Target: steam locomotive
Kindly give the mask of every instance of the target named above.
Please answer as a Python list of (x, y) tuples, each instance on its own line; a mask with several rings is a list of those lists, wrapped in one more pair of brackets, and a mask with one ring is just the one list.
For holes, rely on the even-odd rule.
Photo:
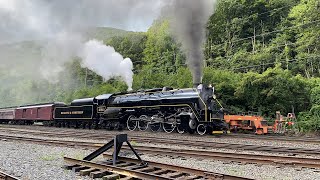
[[(33, 115), (38, 118), (27, 118), (28, 114), (23, 116), (24, 111), (27, 113), (31, 111), (21, 109), (30, 107), (28, 106), (20, 107), (15, 110), (20, 109), (23, 115), (18, 119), (14, 118), (9, 122), (22, 121), (29, 122), (41, 121), (47, 125), (54, 125), (60, 127), (104, 128), (109, 129), (127, 129), (131, 131), (137, 130), (144, 131), (148, 129), (152, 131), (158, 131), (162, 129), (169, 134), (175, 130), (179, 133), (183, 133), (187, 132), (192, 133), (196, 132), (201, 135), (208, 133), (227, 133), (227, 125), (223, 119), (223, 110), (218, 108), (215, 98), (213, 87), (200, 84), (196, 88), (180, 89), (174, 89), (166, 87), (126, 93), (104, 94), (93, 98), (77, 99), (72, 101), (70, 105), (66, 105), (62, 103), (51, 103), (43, 105), (32, 105), (31, 107), (37, 110), (33, 113), (39, 113), (48, 114), (38, 108), (47, 108), (47, 111), (51, 111), (52, 116), (45, 119), (41, 118), (41, 114)], [(0, 122), (1, 120), (1, 113), (6, 109), (0, 110)]]

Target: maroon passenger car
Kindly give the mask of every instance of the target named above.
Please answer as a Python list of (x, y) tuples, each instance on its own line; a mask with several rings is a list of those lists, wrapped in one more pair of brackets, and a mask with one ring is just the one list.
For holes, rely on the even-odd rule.
[(8, 123), (8, 122), (13, 120), (15, 117), (15, 108), (1, 108), (0, 111), (0, 123)]
[(45, 104), (39, 104), (23, 106), (16, 108), (15, 113), (15, 120), (18, 121), (22, 121), (26, 122), (29, 121), (34, 122), (45, 121), (49, 121), (53, 120), (53, 114), (55, 106), (63, 106), (66, 104), (62, 103), (47, 103)]

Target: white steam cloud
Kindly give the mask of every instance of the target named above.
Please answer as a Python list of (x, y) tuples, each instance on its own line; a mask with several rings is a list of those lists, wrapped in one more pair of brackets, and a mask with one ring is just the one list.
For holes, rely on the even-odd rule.
[(108, 79), (115, 76), (119, 76), (126, 82), (128, 86), (128, 90), (131, 90), (133, 80), (132, 76), (133, 76), (132, 68), (133, 70), (133, 64), (129, 58), (124, 59), (122, 55), (116, 52), (113, 47), (104, 45), (102, 42), (95, 40), (91, 40), (86, 42), (80, 55), (83, 60), (82, 63), (83, 66), (88, 68), (106, 79)]
[[(0, 68), (12, 68), (12, 72), (18, 72), (23, 76), (27, 74), (32, 79), (41, 77), (53, 82), (58, 81), (58, 75), (63, 69), (65, 63), (71, 60), (75, 57), (79, 57), (83, 59), (82, 66), (94, 71), (106, 80), (113, 76), (119, 76), (123, 78), (130, 89), (132, 84), (132, 63), (129, 58), (124, 58), (111, 47), (106, 46), (97, 41), (89, 41), (84, 35), (88, 30), (95, 27), (106, 26), (137, 31), (145, 31), (151, 25), (153, 20), (159, 15), (161, 10), (166, 9), (167, 15), (171, 17), (175, 36), (180, 43), (187, 56), (187, 63), (193, 74), (194, 83), (199, 83), (202, 75), (203, 54), (201, 48), (205, 38), (205, 24), (212, 12), (215, 0), (176, 0), (172, 1), (164, 0), (69, 0), (65, 1), (55, 0), (0, 0)], [(1, 49), (1, 44), (10, 44), (30, 40), (32, 41), (41, 53), (35, 57), (33, 52), (28, 52), (28, 56), (21, 55), (17, 52)], [(26, 49), (23, 45), (20, 49)]]
[(84, 44), (84, 40), (82, 36), (76, 33), (72, 34), (69, 32), (60, 32), (54, 38), (49, 41), (42, 42), (41, 59), (40, 68), (40, 72), (44, 78), (50, 82), (54, 83), (58, 81), (58, 75), (64, 68), (64, 63), (68, 62), (77, 56), (81, 50)]
[(64, 69), (64, 64), (76, 57), (81, 57), (83, 61), (82, 65), (94, 71), (106, 80), (113, 76), (119, 76), (124, 79), (130, 90), (132, 83), (132, 63), (130, 59), (124, 59), (120, 54), (115, 52), (113, 48), (106, 46), (99, 42), (89, 40), (83, 35), (93, 28), (104, 26), (136, 31), (145, 31), (150, 26), (152, 22), (158, 15), (160, 10), (164, 3), (162, 0), (72, 0), (65, 1), (55, 0), (0, 0), (0, 45), (4, 45), (25, 41), (32, 41), (40, 52), (40, 55), (32, 56), (36, 53), (26, 52), (31, 57), (17, 56), (18, 52), (2, 50), (0, 48), (0, 64), (4, 67), (15, 68), (20, 65), (22, 66), (15, 71), (23, 75), (27, 74), (32, 79), (41, 77), (53, 82), (57, 82), (59, 73)]

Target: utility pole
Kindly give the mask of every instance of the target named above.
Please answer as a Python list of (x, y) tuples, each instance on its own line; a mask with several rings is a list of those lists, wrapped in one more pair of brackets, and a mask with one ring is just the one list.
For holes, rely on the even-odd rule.
[(87, 87), (87, 80), (88, 72), (88, 68), (84, 68), (86, 69), (85, 78), (85, 87)]
[(252, 52), (255, 53), (255, 48), (256, 34), (255, 30), (256, 32), (255, 27), (255, 25), (253, 31), (254, 29), (254, 35), (252, 39), (252, 49), (253, 47)]

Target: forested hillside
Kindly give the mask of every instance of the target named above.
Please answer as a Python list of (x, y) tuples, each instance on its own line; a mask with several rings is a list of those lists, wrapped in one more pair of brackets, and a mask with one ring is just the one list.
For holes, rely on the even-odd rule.
[[(300, 131), (320, 130), (320, 18), (320, 0), (218, 0), (215, 12), (210, 18), (207, 24), (207, 39), (203, 47), (205, 55), (205, 63), (203, 83), (213, 83), (218, 98), (225, 108), (231, 112), (248, 111), (257, 111), (268, 117), (273, 116), (278, 109), (285, 114), (294, 110), (298, 115)], [(133, 88), (137, 89), (170, 86), (177, 88), (192, 87), (192, 76), (185, 63), (185, 56), (171, 34), (169, 20), (162, 16), (154, 22), (147, 32), (126, 32), (114, 29), (109, 33), (100, 28), (94, 33), (88, 33), (93, 37), (103, 40), (105, 44), (112, 46), (125, 57), (131, 58), (134, 65), (134, 77)], [(65, 70), (72, 73), (61, 73), (60, 81), (54, 84), (41, 80), (26, 79), (16, 84), (1, 86), (0, 91), (3, 106), (50, 101), (60, 101), (69, 102), (73, 99), (93, 96), (98, 94), (127, 90), (126, 84), (115, 78), (106, 82), (99, 76), (87, 69), (81, 68), (79, 60), (74, 60), (73, 63), (68, 63)], [(1, 77), (4, 81), (8, 76), (12, 77), (15, 73), (7, 74), (5, 70), (0, 70)]]

